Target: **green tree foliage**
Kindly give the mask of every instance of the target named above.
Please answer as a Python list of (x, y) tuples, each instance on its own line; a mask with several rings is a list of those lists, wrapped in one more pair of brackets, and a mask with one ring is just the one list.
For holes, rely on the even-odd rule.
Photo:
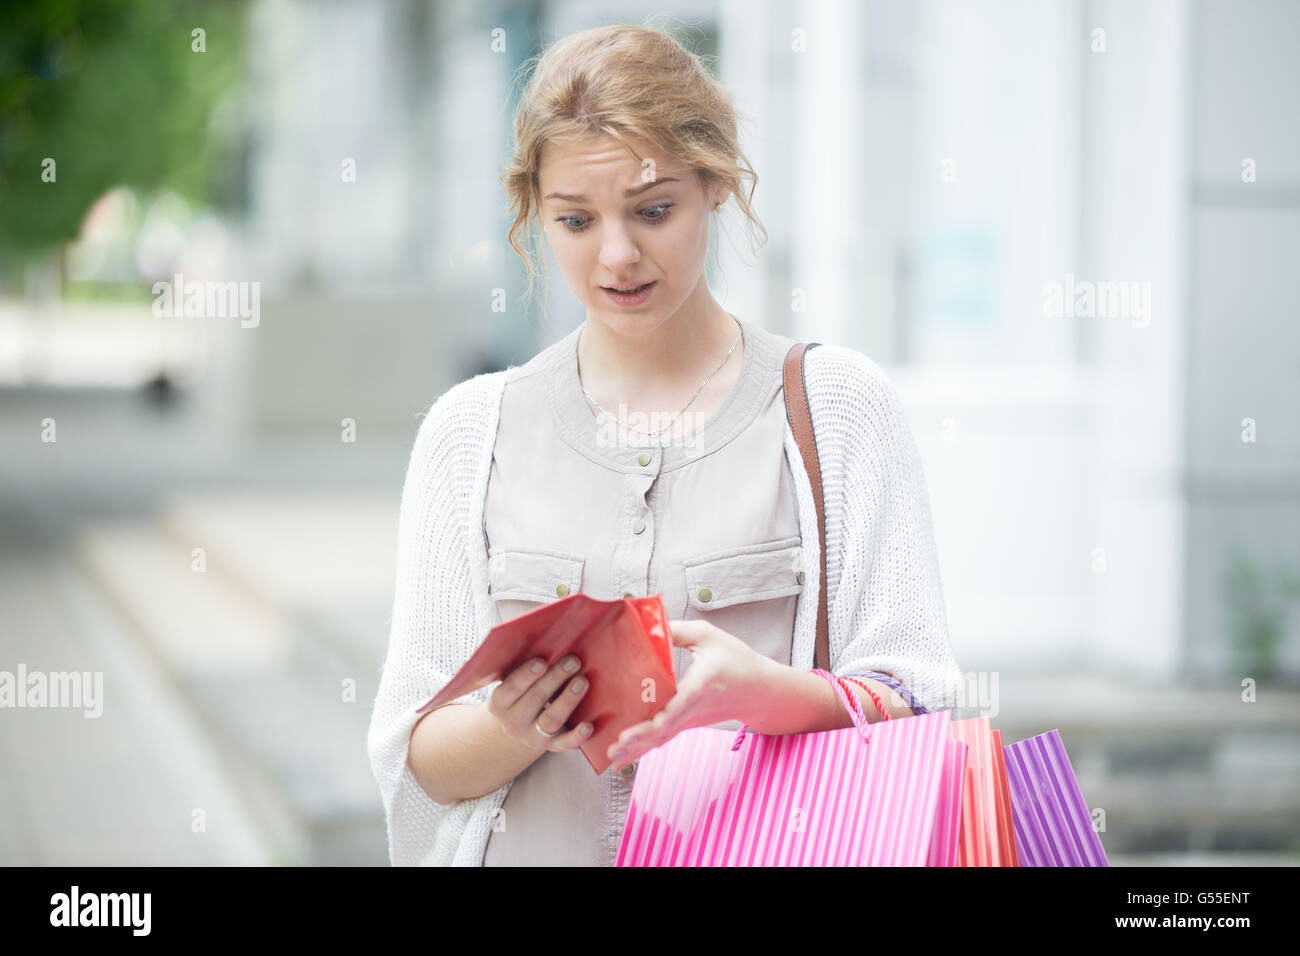
[[(107, 190), (121, 184), (145, 192), (167, 187), (195, 205), (207, 202), (231, 161), (231, 151), (212, 136), (211, 118), (221, 96), (236, 91), (241, 79), (245, 4), (241, 2), (189, 2), (185, 0), (8, 0), (0, 5), (0, 263), (13, 270), (18, 260), (47, 254), (75, 236), (88, 207)], [(43, 162), (48, 157), (56, 162), (56, 182), (42, 181)], [(195, 29), (203, 29), (206, 52), (195, 52)]]
[(1289, 566), (1278, 565), (1265, 567), (1248, 555), (1238, 553), (1224, 571), (1222, 584), (1231, 623), (1230, 643), (1235, 658), (1230, 664), (1242, 674), (1263, 679), (1272, 679), (1280, 676), (1278, 659), (1289, 611), (1300, 598), (1300, 573)]

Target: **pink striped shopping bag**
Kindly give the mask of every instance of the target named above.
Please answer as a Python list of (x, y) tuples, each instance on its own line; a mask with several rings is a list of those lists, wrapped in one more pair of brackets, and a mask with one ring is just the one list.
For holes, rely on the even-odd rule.
[(932, 840), (926, 865), (953, 867), (959, 865), (959, 849), (961, 833), (963, 795), (966, 776), (968, 745), (963, 741), (949, 738), (947, 742)]
[(827, 679), (852, 715), (855, 727), (802, 734), (770, 735), (705, 728), (688, 729), (641, 758), (616, 861), (617, 866), (890, 865), (924, 866), (930, 856), (945, 761), (951, 759), (949, 710), (868, 724), (855, 697), (850, 697), (828, 671), (813, 670)]

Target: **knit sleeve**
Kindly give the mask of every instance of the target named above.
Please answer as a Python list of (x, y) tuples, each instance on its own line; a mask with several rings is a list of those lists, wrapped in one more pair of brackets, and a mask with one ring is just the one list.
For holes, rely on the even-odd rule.
[[(479, 865), (480, 860), (459, 859), (458, 851), (472, 843), (463, 838), (471, 824), (483, 828), (484, 806), (492, 795), (445, 805), (434, 802), (419, 785), (407, 763), (410, 735), (418, 719), (415, 709), (440, 690), (471, 654), (478, 642), (466, 531), (476, 453), (482, 442), (482, 424), (474, 414), (476, 390), (470, 382), (455, 386), (435, 402), (418, 430), (404, 483), (399, 514), (394, 602), (389, 641), (368, 733), (367, 745), (372, 769), (380, 789), (385, 810), (392, 865), (448, 864)], [(458, 698), (463, 703), (486, 701), (490, 686)]]
[(833, 671), (838, 674), (876, 672), (888, 675), (910, 689), (910, 697), (928, 711), (956, 706), (961, 677), (948, 643), (946, 616), (927, 489), (919, 454), (893, 384), (874, 361), (853, 349), (822, 345), (807, 352), (810, 403), (820, 458), (827, 463), (822, 476), (827, 515), (828, 609)]

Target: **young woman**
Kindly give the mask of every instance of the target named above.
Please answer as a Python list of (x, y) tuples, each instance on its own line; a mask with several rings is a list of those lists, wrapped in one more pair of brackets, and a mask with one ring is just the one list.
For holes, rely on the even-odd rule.
[[(385, 804), (393, 864), (613, 865), (639, 756), (688, 727), (707, 726), (783, 735), (851, 726), (829, 685), (811, 672), (820, 578), (818, 526), (809, 481), (786, 417), (781, 366), (792, 341), (730, 314), (715, 301), (704, 277), (711, 219), (730, 199), (757, 225), (740, 183), (752, 175), (739, 148), (731, 99), (691, 53), (657, 29), (620, 25), (587, 30), (554, 44), (539, 60), (517, 111), (514, 156), (504, 178), (516, 212), (509, 240), (535, 274), (518, 234), (537, 220), (572, 292), (587, 310), (584, 324), (522, 365), (457, 383), (434, 403), (417, 437), (402, 497), (396, 596), (391, 636), (369, 735), (370, 756)], [(894, 390), (875, 362), (851, 349), (827, 345), (808, 351), (805, 376), (825, 495), (831, 671), (852, 676), (868, 717), (882, 719), (868, 687), (893, 718), (953, 704), (960, 675), (950, 652), (924, 476)], [(625, 731), (610, 751), (612, 766), (597, 776), (578, 749), (592, 728), (567, 720), (588, 687), (581, 660), (527, 661), (499, 682), (417, 718), (413, 710), (446, 683), (496, 623), (578, 590), (603, 600), (662, 593), (675, 646), (678, 689), (654, 719)]]

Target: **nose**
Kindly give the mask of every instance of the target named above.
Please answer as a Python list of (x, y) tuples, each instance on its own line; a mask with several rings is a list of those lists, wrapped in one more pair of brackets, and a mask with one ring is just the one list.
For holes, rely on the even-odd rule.
[(599, 262), (606, 272), (615, 275), (620, 275), (626, 272), (628, 267), (639, 262), (640, 256), (639, 249), (628, 230), (622, 223), (614, 222), (604, 227), (602, 235)]

